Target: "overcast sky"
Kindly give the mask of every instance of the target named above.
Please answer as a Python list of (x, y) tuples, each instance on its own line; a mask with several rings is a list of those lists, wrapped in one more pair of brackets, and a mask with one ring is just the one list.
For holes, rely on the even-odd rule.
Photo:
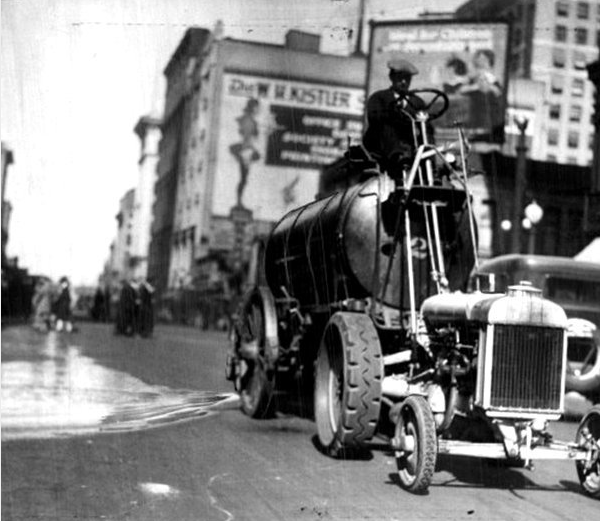
[[(95, 284), (109, 253), (109, 246), (116, 233), (116, 216), (120, 197), (137, 182), (139, 141), (132, 130), (141, 115), (162, 113), (164, 91), (163, 69), (188, 26), (198, 26), (212, 29), (218, 19), (223, 20), (225, 37), (282, 43), (288, 29), (299, 29), (322, 34), (322, 51), (346, 55), (354, 44), (348, 41), (348, 28), (355, 29), (360, 0), (49, 0), (1, 0), (1, 137), (14, 152), (15, 163), (10, 167), (7, 184), (7, 197), (14, 207), (9, 232), (8, 255), (19, 257), (19, 264), (35, 274), (46, 274), (54, 278), (67, 275), (77, 284)], [(367, 0), (367, 19), (414, 19), (422, 11), (452, 10), (464, 0)]]

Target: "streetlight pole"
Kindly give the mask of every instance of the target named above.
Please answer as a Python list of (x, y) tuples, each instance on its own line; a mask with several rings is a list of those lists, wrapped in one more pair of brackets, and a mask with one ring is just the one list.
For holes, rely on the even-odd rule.
[(534, 199), (530, 204), (528, 204), (524, 211), (526, 218), (531, 225), (529, 233), (528, 246), (528, 254), (535, 254), (535, 241), (538, 223), (540, 222), (544, 214), (543, 210)]
[(526, 154), (527, 150), (526, 141), (526, 129), (528, 125), (528, 119), (524, 118), (515, 118), (515, 123), (519, 131), (519, 137), (516, 149), (517, 155), (517, 160), (515, 174), (515, 197), (513, 209), (512, 230), (513, 230), (511, 248), (512, 253), (520, 253), (520, 244), (521, 214), (523, 202), (523, 198), (526, 182)]

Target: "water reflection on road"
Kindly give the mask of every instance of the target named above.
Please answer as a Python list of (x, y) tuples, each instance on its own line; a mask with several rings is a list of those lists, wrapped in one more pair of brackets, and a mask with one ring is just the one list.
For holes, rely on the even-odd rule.
[(179, 390), (166, 387), (149, 385), (126, 373), (101, 366), (91, 358), (82, 355), (80, 349), (55, 332), (51, 332), (43, 340), (33, 360), (6, 361), (1, 364), (2, 391), (1, 398), (2, 440), (25, 438), (46, 438), (98, 432), (117, 432), (155, 427), (209, 415), (217, 408), (237, 407), (237, 398), (234, 394), (189, 390)]

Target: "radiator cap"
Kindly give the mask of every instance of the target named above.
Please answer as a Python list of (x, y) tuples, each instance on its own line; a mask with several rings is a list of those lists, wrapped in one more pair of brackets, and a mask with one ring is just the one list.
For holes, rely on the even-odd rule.
[(541, 296), (542, 290), (534, 287), (530, 281), (523, 280), (518, 283), (520, 284), (508, 286), (507, 295), (513, 297), (520, 297)]

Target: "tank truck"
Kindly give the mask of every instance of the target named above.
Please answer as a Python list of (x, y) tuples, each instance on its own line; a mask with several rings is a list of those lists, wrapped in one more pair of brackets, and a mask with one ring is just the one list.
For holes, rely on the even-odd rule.
[(408, 492), (421, 493), (429, 488), (439, 454), (501, 459), (517, 466), (531, 466), (534, 459), (573, 459), (583, 491), (600, 498), (600, 407), (595, 406), (581, 419), (574, 442), (554, 440), (547, 427), (563, 414), (566, 371), (567, 317), (562, 307), (543, 297), (540, 290), (524, 279), (501, 293), (465, 292), (467, 279), (477, 261), (477, 234), (468, 185), (468, 143), (457, 125), (456, 164), (447, 160), (449, 148), (428, 143), (426, 124), (448, 109), (448, 98), (442, 91), (424, 89), (409, 92), (426, 100), (424, 109), (407, 111), (420, 135), (411, 164), (385, 174), (369, 168), (360, 183), (289, 212), (275, 226), (255, 258), (254, 284), (245, 295), (232, 331), (226, 371), (240, 397), (242, 412), (253, 418), (271, 417), (281, 393), (298, 374), (309, 377), (314, 393), (314, 417), (319, 442), (327, 455), (340, 458), (369, 445), (375, 437), (384, 439), (395, 456), (399, 482)]

